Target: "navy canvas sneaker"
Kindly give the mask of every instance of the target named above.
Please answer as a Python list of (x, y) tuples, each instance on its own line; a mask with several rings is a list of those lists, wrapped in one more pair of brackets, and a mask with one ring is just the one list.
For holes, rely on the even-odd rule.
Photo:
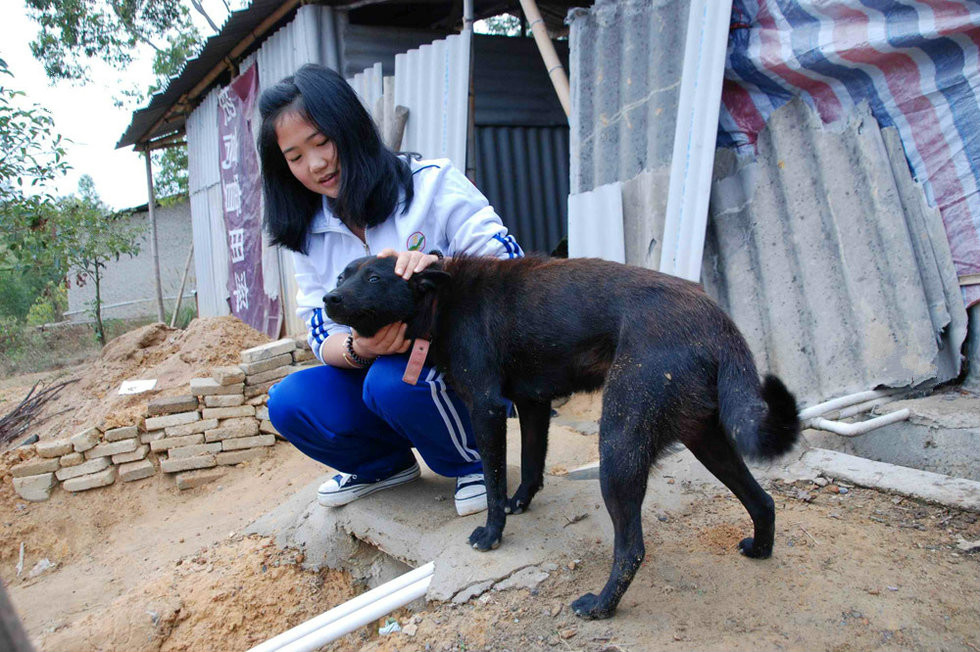
[(420, 469), (417, 462), (410, 467), (381, 480), (372, 482), (361, 479), (356, 475), (343, 473), (337, 474), (319, 487), (317, 497), (319, 504), (332, 507), (344, 505), (362, 497), (380, 490), (391, 488), (410, 482), (420, 477)]
[(481, 512), (487, 509), (486, 487), (483, 473), (474, 473), (456, 478), (455, 503), (457, 512), (460, 516), (464, 516)]

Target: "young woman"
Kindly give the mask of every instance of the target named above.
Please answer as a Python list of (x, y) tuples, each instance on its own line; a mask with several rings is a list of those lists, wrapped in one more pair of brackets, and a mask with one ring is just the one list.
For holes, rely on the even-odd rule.
[(482, 470), (466, 408), (436, 368), (425, 367), (415, 387), (401, 381), (407, 362), (405, 324), (391, 324), (369, 339), (330, 321), (323, 311), (322, 296), (334, 288), (338, 275), (352, 259), (371, 254), (397, 256), (396, 271), (407, 279), (444, 255), (468, 254), (513, 257), (524, 255), (484, 196), (447, 160), (420, 161), (388, 151), (356, 94), (336, 72), (318, 65), (307, 65), (261, 94), (259, 150), (262, 167), (266, 226), (274, 242), (291, 250), (298, 288), (298, 312), (309, 330), (308, 342), (322, 365), (296, 372), (270, 389), (269, 414), (275, 428), (305, 454), (341, 472), (320, 486), (317, 498), (322, 505), (339, 506), (373, 492), (412, 481), (421, 474), (411, 448), (415, 448), (429, 467), (438, 474), (456, 478), (455, 505), (460, 516), (487, 509)]

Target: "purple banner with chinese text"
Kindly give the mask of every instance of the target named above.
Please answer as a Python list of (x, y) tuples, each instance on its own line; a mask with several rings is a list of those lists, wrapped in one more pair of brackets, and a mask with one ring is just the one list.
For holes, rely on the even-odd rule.
[(278, 337), (281, 321), (281, 308), (279, 300), (265, 294), (262, 263), (261, 179), (251, 120), (258, 91), (258, 75), (254, 64), (219, 93), (218, 100), (218, 117), (220, 172), (229, 266), (228, 288), (231, 313), (248, 325), (274, 338)]

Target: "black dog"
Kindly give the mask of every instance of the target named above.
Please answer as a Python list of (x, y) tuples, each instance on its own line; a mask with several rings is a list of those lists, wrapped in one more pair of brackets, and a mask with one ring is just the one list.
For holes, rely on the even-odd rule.
[[(761, 384), (748, 346), (729, 317), (696, 284), (649, 270), (598, 260), (456, 258), (437, 263), (406, 281), (394, 274), (395, 257), (367, 257), (352, 262), (338, 279), (338, 287), (323, 298), (329, 317), (369, 336), (395, 320), (408, 323), (407, 337), (431, 340), (428, 362), (448, 371), (455, 388), (468, 405), (484, 469), (488, 496), (487, 523), (470, 534), (470, 544), (483, 551), (499, 546), (507, 512), (522, 513), (542, 485), (552, 398), (604, 387), (599, 446), (601, 491), (616, 532), (612, 573), (600, 595), (586, 594), (571, 605), (577, 614), (591, 619), (611, 616), (645, 556), (640, 513), (649, 470), (661, 450), (679, 440), (740, 499), (754, 522), (754, 536), (740, 541), (740, 552), (752, 558), (770, 557), (774, 538), (774, 502), (749, 473), (738, 451), (757, 458), (772, 458), (791, 449), (799, 434), (796, 400), (774, 375)], [(520, 420), (522, 447), (521, 485), (509, 502), (506, 496), (506, 398), (515, 402)]]

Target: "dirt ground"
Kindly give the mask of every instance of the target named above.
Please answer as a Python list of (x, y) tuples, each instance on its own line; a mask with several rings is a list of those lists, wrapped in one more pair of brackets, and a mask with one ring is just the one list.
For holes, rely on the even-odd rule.
[[(618, 651), (714, 649), (845, 650), (980, 650), (980, 554), (960, 552), (957, 542), (980, 539), (978, 516), (852, 487), (773, 483), (768, 487), (777, 503), (777, 539), (772, 560), (749, 560), (737, 554), (736, 545), (751, 527), (743, 509), (730, 494), (677, 481), (697, 499), (684, 510), (657, 512), (645, 524), (648, 556), (613, 620), (580, 621), (566, 606), (582, 593), (599, 589), (607, 576), (612, 552), (599, 544), (587, 558), (571, 559), (555, 550), (555, 572), (535, 589), (492, 592), (461, 606), (434, 604), (395, 613), (404, 631), (379, 637), (377, 622), (331, 645), (330, 651), (413, 652), (449, 650), (557, 650)], [(361, 590), (343, 572), (303, 570), (301, 552), (276, 548), (269, 539), (240, 534), (244, 527), (326, 471), (282, 442), (265, 459), (229, 469), (218, 482), (181, 493), (165, 475), (73, 495), (57, 489), (46, 503), (26, 503), (14, 494), (6, 470), (21, 454), (7, 451), (0, 460), (0, 575), (36, 647), (47, 652), (244, 650), (342, 602)], [(67, 398), (85, 414), (64, 413), (45, 422), (45, 437), (102, 414), (106, 417), (140, 408), (109, 395), (121, 378), (164, 376), (175, 379), (236, 358), (241, 334), (229, 327), (225, 346), (209, 346), (204, 333), (148, 331), (138, 336), (149, 343), (129, 342), (122, 360), (103, 360), (68, 371), (84, 376), (93, 400), (80, 389)], [(33, 377), (0, 381), (0, 414), (8, 410)], [(590, 417), (590, 402), (574, 399), (562, 408), (563, 416)], [(45, 558), (54, 566), (31, 578), (31, 571)], [(495, 555), (518, 543), (509, 537)], [(25, 549), (22, 570), (17, 572), (21, 543)]]

